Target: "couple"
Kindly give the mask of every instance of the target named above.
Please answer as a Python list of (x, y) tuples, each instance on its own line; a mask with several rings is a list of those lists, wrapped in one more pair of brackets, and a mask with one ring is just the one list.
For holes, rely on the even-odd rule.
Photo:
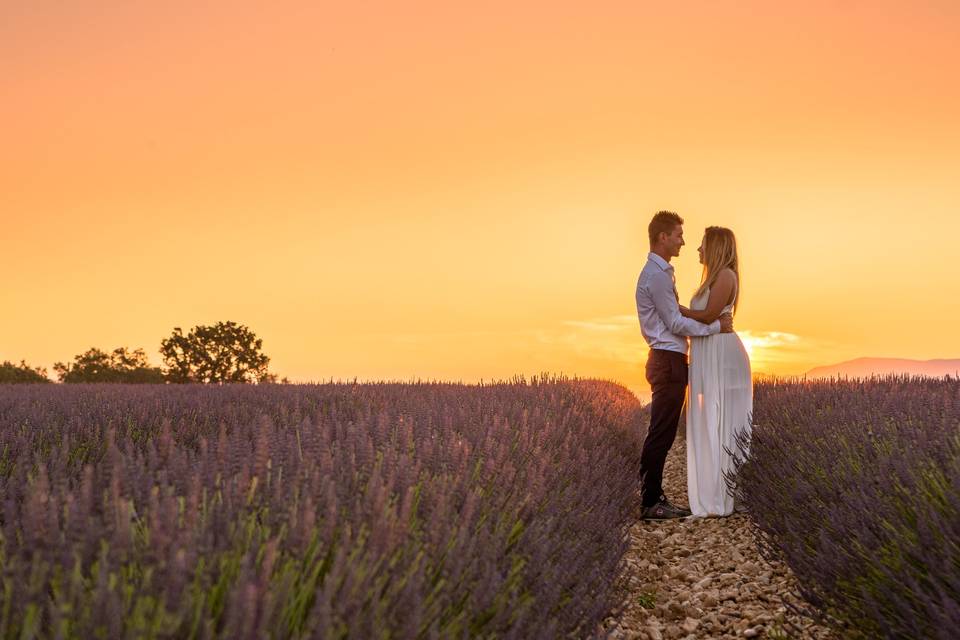
[[(643, 519), (655, 520), (690, 516), (705, 517), (730, 515), (735, 509), (733, 497), (727, 492), (724, 474), (733, 468), (733, 452), (740, 452), (735, 435), (742, 431), (749, 435), (752, 406), (752, 384), (749, 358), (733, 327), (732, 317), (739, 300), (739, 269), (734, 233), (723, 227), (707, 227), (699, 251), (703, 268), (701, 284), (692, 297), (689, 308), (680, 305), (671, 260), (684, 244), (682, 218), (673, 212), (661, 211), (654, 216), (648, 228), (651, 251), (637, 282), (636, 301), (642, 333), (650, 347), (645, 373), (652, 390), (650, 424), (641, 455)], [(690, 378), (686, 415), (688, 490), (690, 510), (672, 505), (663, 493), (662, 480), (665, 458), (674, 441)], [(687, 364), (688, 336), (690, 340), (690, 360)]]

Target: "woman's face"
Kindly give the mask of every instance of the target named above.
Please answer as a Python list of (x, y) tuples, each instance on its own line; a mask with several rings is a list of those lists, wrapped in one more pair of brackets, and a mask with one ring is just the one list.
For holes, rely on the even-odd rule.
[(704, 236), (698, 249), (699, 259), (700, 264), (704, 264), (704, 247), (706, 243), (706, 237)]

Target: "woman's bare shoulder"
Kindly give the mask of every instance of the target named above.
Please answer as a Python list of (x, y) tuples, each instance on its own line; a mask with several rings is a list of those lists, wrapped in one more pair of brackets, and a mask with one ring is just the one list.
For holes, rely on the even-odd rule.
[(717, 278), (717, 282), (732, 283), (736, 283), (737, 279), (737, 274), (730, 268), (723, 268), (718, 274)]

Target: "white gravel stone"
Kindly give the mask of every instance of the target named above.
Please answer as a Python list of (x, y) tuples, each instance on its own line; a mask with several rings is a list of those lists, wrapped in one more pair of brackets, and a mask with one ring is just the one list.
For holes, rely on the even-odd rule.
[[(801, 628), (800, 638), (820, 640), (836, 638), (829, 630), (787, 611), (786, 603), (800, 603), (792, 573), (785, 565), (766, 563), (757, 550), (750, 523), (745, 514), (738, 513), (729, 517), (651, 522), (638, 520), (630, 532), (631, 543), (622, 580), (628, 593), (619, 618), (605, 620), (605, 628), (624, 628), (627, 637), (657, 640), (688, 638), (763, 637), (773, 623)], [(669, 499), (676, 504), (686, 504), (685, 443), (678, 438), (669, 454), (664, 475), (664, 488)], [(640, 595), (656, 593), (654, 608), (644, 608), (639, 602), (650, 602)]]

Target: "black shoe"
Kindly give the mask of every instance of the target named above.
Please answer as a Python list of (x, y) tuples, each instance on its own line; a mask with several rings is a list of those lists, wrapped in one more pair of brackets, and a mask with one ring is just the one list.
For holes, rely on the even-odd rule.
[(692, 511), (687, 508), (674, 505), (671, 503), (664, 497), (663, 502), (672, 508), (679, 512), (683, 514), (683, 517), (688, 517), (692, 515)]
[(642, 519), (647, 520), (663, 520), (689, 517), (692, 513), (687, 509), (678, 507), (672, 504), (663, 497), (661, 500), (653, 505), (642, 510)]
[(684, 516), (689, 516), (693, 513), (687, 508), (677, 506), (672, 504), (667, 498), (665, 494), (661, 494), (659, 501), (667, 505), (673, 509), (677, 511), (682, 512)]

